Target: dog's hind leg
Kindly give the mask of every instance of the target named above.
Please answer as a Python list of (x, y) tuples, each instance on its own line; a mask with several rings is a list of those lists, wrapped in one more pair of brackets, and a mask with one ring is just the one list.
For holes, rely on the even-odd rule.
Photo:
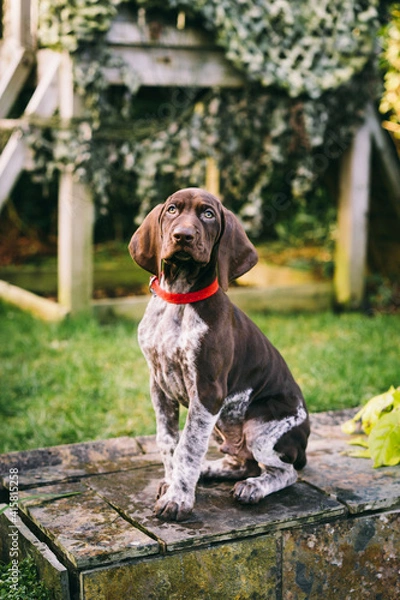
[(236, 483), (232, 491), (234, 498), (240, 502), (252, 504), (258, 502), (265, 497), (272, 493), (285, 488), (296, 482), (298, 477), (295, 469), (292, 464), (284, 463), (277, 457), (271, 457), (269, 464), (261, 465), (262, 469), (262, 473), (257, 477), (250, 477), (244, 480)]
[[(302, 445), (303, 440), (302, 431), (302, 424), (307, 424), (307, 413), (303, 407), (299, 406), (295, 414), (284, 418), (267, 421), (263, 421), (259, 419), (249, 419), (244, 426), (247, 447), (258, 463), (262, 471), (258, 477), (250, 477), (235, 484), (232, 493), (237, 500), (244, 503), (256, 503), (268, 495), (291, 485), (297, 481), (297, 472), (294, 465), (298, 452)], [(291, 432), (298, 432), (292, 439), (290, 435)], [(280, 452), (280, 446), (287, 451)], [(286, 440), (286, 444), (282, 444), (280, 440)], [(289, 447), (290, 440), (293, 448)]]

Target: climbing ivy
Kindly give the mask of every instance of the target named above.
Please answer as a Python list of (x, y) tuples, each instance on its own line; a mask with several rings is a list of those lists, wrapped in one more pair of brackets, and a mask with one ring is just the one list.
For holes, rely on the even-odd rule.
[[(71, 51), (77, 56), (75, 73), (76, 89), (85, 98), (86, 108), (82, 119), (72, 131), (55, 127), (46, 129), (31, 128), (29, 140), (36, 153), (36, 175), (47, 179), (64, 164), (74, 161), (77, 175), (92, 186), (101, 212), (122, 199), (135, 204), (140, 216), (176, 188), (188, 185), (204, 185), (207, 158), (214, 157), (221, 172), (221, 191), (225, 201), (239, 213), (253, 234), (261, 234), (275, 227), (279, 216), (291, 206), (306, 206), (307, 198), (329, 166), (344, 150), (369, 98), (376, 96), (376, 83), (374, 42), (378, 25), (376, 0), (299, 0), (251, 0), (49, 0), (39, 0), (40, 16), (39, 36), (42, 45)], [(230, 61), (243, 72), (248, 82), (241, 90), (180, 90), (179, 110), (171, 93), (166, 118), (157, 110), (147, 112), (138, 120), (133, 99), (140, 85), (137, 76), (120, 61), (112, 65), (120, 69), (125, 91), (112, 99), (105, 83), (104, 68), (116, 60), (107, 55), (102, 39), (123, 1), (134, 9), (184, 11), (200, 20), (210, 30)]]
[(63, 49), (72, 52), (76, 51), (81, 43), (94, 41), (97, 35), (106, 32), (110, 27), (112, 20), (116, 15), (118, 6), (126, 0), (39, 0), (39, 40), (42, 46)]
[[(324, 91), (333, 89), (345, 83), (365, 67), (372, 53), (377, 25), (377, 10), (378, 0), (319, 0), (315, 2), (308, 0), (271, 0), (267, 2), (260, 0), (168, 0), (169, 6), (188, 9), (199, 13), (204, 17), (206, 26), (216, 32), (216, 41), (225, 48), (227, 58), (247, 75), (248, 80), (260, 82), (262, 86), (276, 86), (284, 90), (293, 98), (305, 93), (311, 97), (319, 97)], [(149, 0), (138, 0), (143, 5), (149, 4)]]
[[(162, 8), (183, 9), (202, 16), (206, 27), (214, 31), (217, 43), (224, 47), (227, 59), (244, 72), (250, 81), (258, 81), (263, 86), (277, 86), (283, 89), (293, 98), (305, 93), (312, 97), (319, 97), (322, 93), (345, 83), (365, 67), (374, 49), (374, 41), (378, 24), (377, 15), (378, 0), (320, 0), (316, 3), (310, 0), (271, 0), (267, 2), (259, 0), (155, 0), (138, 0), (129, 4), (145, 7), (158, 6)], [(130, 0), (39, 0), (41, 42), (46, 46), (59, 46), (72, 51), (76, 50), (81, 42), (92, 42), (98, 33), (107, 31), (119, 5)]]
[(380, 107), (381, 112), (388, 114), (390, 123), (387, 125), (400, 141), (400, 4), (396, 3), (391, 7), (391, 19), (385, 29), (383, 58), (385, 70), (384, 83), (384, 92)]

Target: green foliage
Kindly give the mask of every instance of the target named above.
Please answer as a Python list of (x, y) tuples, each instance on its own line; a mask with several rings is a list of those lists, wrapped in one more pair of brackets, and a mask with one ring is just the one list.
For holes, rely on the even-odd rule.
[(13, 574), (11, 567), (11, 563), (4, 565), (0, 564), (0, 600), (50, 600), (50, 593), (38, 579), (37, 571), (33, 560), (30, 556), (18, 562), (18, 583), (15, 587), (10, 580)]
[(373, 459), (375, 468), (383, 466), (393, 466), (400, 463), (400, 386), (396, 390), (392, 385), (387, 392), (371, 398), (353, 418), (342, 425), (342, 430), (348, 434), (363, 432), (367, 435), (367, 439), (358, 437), (351, 442), (355, 445), (363, 445), (367, 450), (348, 453), (353, 456)]
[[(78, 318), (59, 324), (44, 323), (10, 306), (0, 304), (0, 377), (1, 381), (0, 410), (2, 433), (0, 437), (0, 452), (5, 452), (127, 435), (137, 436), (155, 433), (155, 418), (149, 395), (149, 371), (137, 343), (135, 323), (117, 320), (101, 324), (89, 317)], [(252, 315), (255, 322), (281, 352), (301, 387), (311, 412), (358, 406), (361, 398), (367, 398), (378, 392), (382, 384), (388, 386), (398, 375), (398, 350), (392, 340), (400, 337), (400, 319), (394, 315), (385, 315), (369, 318), (356, 314), (345, 314), (338, 317), (332, 314), (271, 315), (258, 313)]]
[(117, 7), (125, 0), (39, 0), (39, 40), (42, 46), (63, 49), (73, 52), (77, 50), (81, 42), (90, 42), (94, 40), (97, 34), (106, 32), (109, 28), (112, 20), (117, 15)]
[[(393, 409), (394, 398), (395, 390), (392, 386), (387, 392), (371, 398), (366, 404), (352, 419), (348, 421), (342, 426), (342, 430), (346, 433), (351, 434), (356, 432), (359, 427), (368, 435), (376, 424), (381, 414)], [(398, 396), (400, 392), (397, 392)]]
[[(170, 7), (180, 7), (200, 13), (209, 28), (216, 32), (216, 40), (225, 50), (227, 58), (245, 73), (249, 80), (260, 82), (263, 87), (273, 86), (282, 89), (290, 96), (296, 98), (304, 94), (316, 99), (325, 91), (337, 88), (362, 71), (373, 51), (377, 22), (377, 0), (343, 0), (339, 1), (321, 0), (317, 3), (312, 1), (272, 0), (268, 2), (249, 0), (169, 0)], [(145, 6), (152, 2), (140, 1)]]
[(381, 415), (375, 426), (372, 430), (369, 437), (369, 447), (371, 455), (374, 461), (374, 467), (387, 466), (393, 466), (400, 463), (400, 402), (390, 413)]
[[(162, 118), (159, 110), (141, 115), (135, 114), (139, 84), (138, 77), (121, 62), (110, 58), (104, 49), (103, 37), (123, 0), (40, 0), (39, 35), (42, 45), (73, 51), (77, 59), (75, 74), (76, 90), (84, 96), (86, 107), (83, 122), (67, 130), (55, 127), (45, 131), (32, 127), (28, 139), (36, 154), (35, 176), (48, 181), (64, 164), (73, 162), (78, 176), (89, 183), (94, 192), (100, 212), (104, 212), (116, 202), (134, 202), (141, 215), (175, 189), (189, 185), (204, 185), (207, 157), (214, 157), (221, 172), (221, 186), (226, 204), (238, 211), (252, 234), (279, 233), (275, 225), (312, 211), (310, 200), (329, 164), (341, 155), (362, 115), (367, 99), (375, 96), (374, 41), (378, 25), (376, 0), (325, 0), (321, 2), (278, 0), (269, 2), (238, 0), (128, 0), (132, 8), (157, 8), (158, 12), (185, 10), (213, 32), (217, 43), (225, 49), (226, 57), (243, 72), (249, 84), (239, 91), (215, 90), (204, 97), (195, 90), (180, 90), (186, 97), (176, 104), (173, 93), (165, 104), (169, 118)], [(113, 67), (119, 69), (124, 86), (119, 95), (123, 102), (112, 99), (105, 83), (104, 71), (114, 60)]]
[(384, 80), (384, 91), (380, 107), (381, 112), (388, 113), (390, 122), (392, 126), (388, 127), (393, 131), (395, 136), (400, 140), (400, 4), (396, 3), (391, 7), (391, 20), (385, 28), (383, 37), (384, 43), (384, 51), (383, 58), (385, 71)]

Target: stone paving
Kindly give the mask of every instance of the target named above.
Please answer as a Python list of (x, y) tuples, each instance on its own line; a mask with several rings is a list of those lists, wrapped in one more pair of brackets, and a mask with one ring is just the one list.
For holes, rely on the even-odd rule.
[[(15, 523), (15, 516), (9, 508), (0, 518), (0, 558), (6, 561), (10, 551), (11, 532), (17, 527), (20, 555), (32, 554), (41, 575), (51, 589), (54, 597), (61, 600), (241, 599), (389, 599), (400, 598), (400, 466), (374, 470), (370, 460), (352, 458), (343, 454), (349, 447), (339, 425), (350, 416), (348, 411), (312, 415), (312, 431), (308, 453), (309, 461), (296, 484), (267, 498), (256, 506), (241, 506), (229, 495), (231, 483), (199, 484), (194, 514), (187, 522), (165, 523), (153, 517), (152, 508), (162, 469), (154, 438), (122, 438), (0, 455), (2, 501), (7, 501), (10, 469), (18, 469), (21, 520)], [(210, 447), (210, 455), (216, 455), (216, 447)]]

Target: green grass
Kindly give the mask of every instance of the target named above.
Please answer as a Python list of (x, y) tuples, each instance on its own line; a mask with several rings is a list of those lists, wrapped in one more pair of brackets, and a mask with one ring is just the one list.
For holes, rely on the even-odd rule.
[(50, 600), (52, 596), (45, 588), (42, 582), (39, 581), (37, 571), (32, 557), (28, 557), (18, 563), (18, 584), (13, 587), (10, 579), (13, 575), (11, 568), (11, 563), (6, 565), (0, 564), (0, 600)]
[[(155, 421), (148, 391), (148, 370), (137, 343), (135, 323), (123, 319), (101, 325), (94, 318), (84, 317), (59, 324), (46, 324), (8, 305), (0, 304), (0, 417), (1, 421), (0, 452), (4, 452), (125, 435), (133, 436), (154, 433)], [(310, 410), (317, 411), (356, 406), (375, 394), (385, 391), (390, 385), (400, 385), (398, 342), (400, 338), (400, 316), (381, 315), (371, 318), (358, 314), (335, 315), (324, 313), (308, 315), (252, 315), (253, 319), (283, 354), (303, 390)]]
[(380, 315), (369, 317), (355, 313), (336, 315), (329, 312), (309, 315), (303, 314), (288, 317), (252, 315), (253, 319), (274, 344), (280, 350), (302, 389), (310, 411), (317, 412), (358, 406), (374, 395), (387, 390), (392, 384), (396, 386), (400, 385), (399, 351), (400, 329), (400, 315)]
[(135, 324), (122, 321), (107, 325), (101, 325), (91, 318), (76, 319), (59, 324), (45, 324), (13, 308), (0, 304), (0, 411), (2, 426), (0, 445), (1, 452), (124, 435), (148, 434), (154, 432), (154, 418), (148, 392), (148, 376), (146, 364), (137, 345)]

